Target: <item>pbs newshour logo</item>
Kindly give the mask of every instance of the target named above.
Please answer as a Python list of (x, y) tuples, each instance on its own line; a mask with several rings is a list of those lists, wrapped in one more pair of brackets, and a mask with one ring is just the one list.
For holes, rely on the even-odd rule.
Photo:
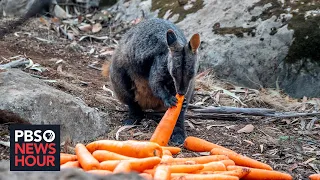
[(60, 171), (60, 125), (10, 125), (10, 171)]

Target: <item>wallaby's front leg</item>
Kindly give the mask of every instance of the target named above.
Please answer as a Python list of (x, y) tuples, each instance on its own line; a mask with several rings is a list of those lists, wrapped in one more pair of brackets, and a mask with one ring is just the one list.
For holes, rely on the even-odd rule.
[(152, 66), (150, 72), (149, 79), (149, 83), (150, 87), (153, 92), (154, 95), (162, 100), (165, 106), (168, 108), (176, 105), (177, 101), (177, 97), (176, 99), (175, 94), (171, 94), (167, 88), (166, 87), (164, 82), (167, 71), (166, 64), (164, 60), (161, 60), (161, 58), (165, 58), (165, 56), (160, 56), (155, 58), (155, 62)]
[(176, 124), (170, 139), (171, 139), (170, 141), (174, 144), (179, 145), (183, 144), (186, 137), (185, 125), (184, 124), (185, 118), (185, 114), (187, 110), (188, 106), (188, 102), (187, 102), (186, 98), (184, 98), (183, 105), (180, 113)]

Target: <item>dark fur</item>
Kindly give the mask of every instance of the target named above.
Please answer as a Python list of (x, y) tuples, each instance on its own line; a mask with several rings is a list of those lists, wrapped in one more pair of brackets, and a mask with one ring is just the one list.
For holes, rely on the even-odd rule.
[(171, 140), (173, 143), (182, 144), (186, 136), (184, 125), (185, 113), (189, 102), (193, 94), (194, 86), (194, 77), (198, 68), (197, 63), (197, 53), (192, 53), (190, 44), (185, 37), (182, 31), (171, 22), (157, 18), (153, 18), (139, 23), (128, 31), (122, 38), (114, 54), (110, 68), (110, 79), (115, 93), (119, 100), (129, 106), (129, 118), (124, 121), (125, 124), (139, 123), (143, 117), (143, 110), (149, 109), (160, 110), (165, 110), (169, 107), (176, 105), (177, 100), (175, 96), (177, 93), (185, 95), (184, 105), (174, 130)]

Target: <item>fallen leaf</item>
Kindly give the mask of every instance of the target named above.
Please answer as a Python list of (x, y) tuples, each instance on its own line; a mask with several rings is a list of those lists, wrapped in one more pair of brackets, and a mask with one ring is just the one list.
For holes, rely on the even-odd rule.
[(263, 144), (260, 144), (260, 152), (263, 153), (264, 149), (264, 148)]
[(242, 141), (246, 142), (251, 145), (253, 145), (255, 144), (251, 141), (247, 140), (244, 140)]
[(206, 156), (210, 155), (210, 152), (200, 152), (199, 154), (202, 156)]
[(240, 133), (250, 133), (254, 130), (254, 126), (251, 124), (249, 124), (247, 125), (241, 129), (236, 132)]
[(116, 140), (120, 140), (119, 139), (120, 132), (121, 132), (127, 129), (127, 130), (136, 126), (137, 125), (129, 125), (125, 126), (122, 126), (121, 129), (120, 127), (116, 133)]
[(185, 121), (189, 126), (191, 129), (195, 129), (194, 125), (190, 122), (191, 121), (186, 120)]
[(92, 31), (93, 33), (97, 33), (97, 32), (101, 31), (102, 27), (103, 26), (99, 23), (97, 23), (92, 26)]
[(308, 164), (313, 161), (317, 159), (315, 158), (310, 158), (304, 162), (302, 163), (304, 164)]
[(236, 125), (231, 125), (229, 126), (225, 126), (228, 130), (233, 129), (231, 130), (236, 130), (237, 125), (236, 127)]
[(83, 31), (88, 32), (92, 30), (92, 26), (89, 24), (85, 24), (78, 27), (81, 31)]

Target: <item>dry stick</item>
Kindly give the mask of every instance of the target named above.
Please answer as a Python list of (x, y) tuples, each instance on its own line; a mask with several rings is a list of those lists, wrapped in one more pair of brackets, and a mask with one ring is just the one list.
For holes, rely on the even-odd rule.
[(232, 113), (248, 115), (263, 116), (266, 114), (274, 113), (275, 111), (275, 110), (263, 108), (243, 108), (231, 107), (223, 106), (221, 107), (207, 107), (200, 109), (194, 109), (191, 111), (202, 113), (211, 113), (228, 114), (232, 114)]
[(16, 68), (20, 66), (22, 66), (26, 64), (29, 64), (30, 61), (25, 58), (20, 58), (20, 59), (10, 62), (6, 64), (0, 65), (0, 69)]

